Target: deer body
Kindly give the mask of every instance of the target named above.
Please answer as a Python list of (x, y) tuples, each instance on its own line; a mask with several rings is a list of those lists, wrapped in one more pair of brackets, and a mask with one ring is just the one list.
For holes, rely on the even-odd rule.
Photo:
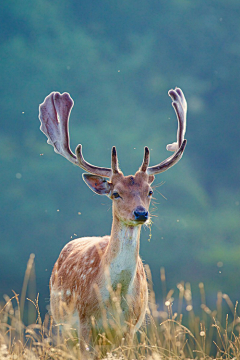
[[(132, 324), (135, 332), (142, 323), (142, 318), (145, 314), (148, 296), (146, 278), (142, 262), (139, 256), (138, 256), (134, 266), (129, 267), (128, 258), (127, 256), (125, 263), (118, 260), (122, 254), (121, 249), (116, 256), (118, 258), (116, 262), (113, 261), (110, 265), (109, 273), (106, 273), (106, 266), (107, 248), (110, 241), (110, 237), (106, 236), (102, 238), (83, 238), (74, 240), (67, 244), (62, 251), (59, 258), (54, 267), (50, 283), (51, 298), (50, 302), (52, 315), (57, 323), (62, 323), (76, 324), (76, 313), (80, 319), (78, 325), (81, 334), (86, 342), (88, 342), (91, 324), (88, 320), (94, 315), (98, 328), (101, 328), (101, 315), (102, 317), (101, 307), (102, 303), (110, 312), (111, 295), (108, 288), (110, 284), (115, 291), (118, 284), (122, 284), (121, 293), (124, 299), (121, 304), (122, 313), (125, 317), (125, 320)], [(99, 250), (102, 254), (102, 259), (100, 259)], [(83, 334), (81, 328), (86, 329)], [(123, 322), (122, 326), (127, 326)]]
[(113, 202), (112, 210), (113, 218), (112, 227), (110, 236), (98, 237), (85, 237), (71, 241), (62, 250), (59, 257), (54, 266), (50, 282), (50, 302), (51, 312), (56, 322), (69, 324), (77, 322), (79, 330), (80, 348), (84, 357), (86, 352), (85, 345), (89, 343), (92, 320), (93, 319), (99, 330), (103, 330), (107, 318), (111, 325), (114, 319), (115, 302), (114, 298), (117, 293), (119, 297), (119, 304), (121, 308), (118, 321), (124, 332), (132, 336), (141, 325), (145, 316), (148, 300), (148, 293), (147, 280), (142, 261), (139, 255), (141, 225), (150, 223), (149, 206), (153, 192), (151, 186), (155, 175), (166, 170), (179, 161), (182, 156), (186, 143), (184, 137), (186, 126), (186, 117), (187, 105), (182, 91), (178, 88), (169, 91), (178, 120), (177, 142), (170, 145), (166, 148), (175, 153), (157, 166), (149, 167), (149, 149), (145, 147), (143, 163), (134, 176), (124, 176), (118, 166), (117, 156), (115, 147), (112, 148), (111, 168), (103, 168), (92, 165), (83, 159), (81, 144), (77, 147), (74, 155), (69, 146), (68, 121), (73, 102), (68, 94), (51, 93), (40, 106), (40, 113), (41, 129), (48, 138), (48, 143), (54, 146), (54, 150), (89, 173), (83, 175), (83, 179), (92, 191), (100, 195), (107, 195)]
[[(76, 322), (76, 313), (79, 317), (79, 331), (86, 344), (89, 340), (91, 324), (89, 320), (94, 313), (97, 328), (101, 328), (102, 314), (101, 306), (104, 306), (111, 314), (115, 312), (111, 307), (111, 290), (116, 291), (120, 283), (121, 289), (121, 306), (122, 328), (127, 328), (126, 323), (130, 324), (132, 334), (139, 328), (145, 315), (148, 297), (147, 281), (142, 261), (139, 255), (140, 237), (140, 232), (143, 220), (134, 225), (135, 218), (132, 207), (136, 209), (149, 207), (150, 202), (148, 176), (138, 173), (134, 176), (125, 177), (121, 174), (116, 174), (112, 179), (113, 189), (118, 189), (119, 199), (114, 202), (111, 236), (81, 238), (69, 242), (63, 249), (54, 267), (50, 281), (50, 296), (51, 312), (58, 323), (65, 322), (70, 324)], [(124, 213), (119, 203), (125, 197), (125, 204)]]

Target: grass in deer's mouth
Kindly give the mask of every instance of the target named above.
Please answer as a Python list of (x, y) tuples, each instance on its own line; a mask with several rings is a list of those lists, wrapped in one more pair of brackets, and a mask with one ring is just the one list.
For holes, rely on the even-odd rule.
[[(163, 309), (159, 310), (151, 284), (151, 277), (150, 270), (146, 266), (149, 282), (149, 307), (145, 324), (135, 336), (132, 342), (128, 336), (123, 337), (117, 316), (121, 315), (118, 300), (118, 294), (112, 293), (118, 314), (109, 319), (109, 323), (105, 322), (100, 335), (92, 317), (92, 340), (89, 346), (89, 359), (93, 356), (107, 360), (116, 359), (114, 360), (145, 359), (149, 360), (176, 359), (240, 359), (240, 320), (237, 305), (232, 303), (228, 296), (219, 292), (217, 296), (216, 310), (210, 310), (206, 303), (203, 283), (199, 285), (202, 302), (201, 309), (195, 310), (201, 315), (196, 315), (193, 308), (191, 288), (189, 284), (178, 284), (175, 291), (178, 295), (178, 301), (173, 300), (173, 289), (165, 296)], [(75, 330), (60, 324), (54, 324), (48, 313), (43, 320), (39, 311), (38, 300), (26, 300), (32, 307), (30, 318), (35, 316), (35, 321), (25, 325), (22, 319), (24, 300), (15, 293), (12, 297), (4, 296), (5, 303), (0, 306), (0, 359), (10, 360), (14, 359), (29, 360), (81, 359), (77, 334)], [(26, 296), (26, 288), (30, 273), (33, 269), (34, 258), (30, 258), (23, 286), (22, 296)], [(165, 278), (164, 271), (161, 269), (161, 279), (164, 286)], [(117, 347), (115, 341), (116, 336), (120, 340)], [(177, 304), (177, 311), (173, 310)]]

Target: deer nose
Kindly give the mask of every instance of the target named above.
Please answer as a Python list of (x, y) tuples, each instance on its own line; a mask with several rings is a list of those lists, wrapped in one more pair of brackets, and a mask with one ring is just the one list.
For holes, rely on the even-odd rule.
[(144, 207), (140, 206), (138, 206), (134, 211), (135, 220), (140, 221), (146, 222), (144, 221), (148, 220), (148, 212)]

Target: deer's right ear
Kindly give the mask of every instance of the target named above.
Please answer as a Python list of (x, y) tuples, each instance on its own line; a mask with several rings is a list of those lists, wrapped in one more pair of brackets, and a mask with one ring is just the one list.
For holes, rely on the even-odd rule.
[(111, 186), (109, 182), (103, 177), (84, 173), (82, 176), (85, 182), (92, 191), (100, 195), (107, 195), (109, 194), (111, 190)]

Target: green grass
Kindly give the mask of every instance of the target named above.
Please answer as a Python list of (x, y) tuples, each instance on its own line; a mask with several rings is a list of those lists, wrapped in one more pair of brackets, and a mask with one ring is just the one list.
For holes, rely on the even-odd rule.
[[(233, 305), (228, 296), (219, 292), (217, 296), (216, 309), (212, 310), (206, 305), (204, 288), (203, 284), (199, 284), (201, 303), (200, 309), (193, 309), (192, 296), (190, 284), (178, 284), (176, 292), (177, 300), (173, 299), (174, 290), (169, 291), (164, 300), (161, 312), (155, 301), (155, 296), (152, 286), (150, 270), (146, 266), (149, 282), (150, 291), (149, 306), (145, 323), (135, 337), (133, 342), (127, 338), (123, 338), (117, 324), (111, 323), (111, 328), (115, 330), (115, 335), (106, 327), (104, 333), (98, 334), (93, 322), (93, 330), (95, 334), (89, 347), (89, 359), (94, 355), (98, 358), (112, 360), (146, 359), (148, 360), (179, 359), (240, 359), (240, 319), (237, 304)], [(48, 314), (42, 319), (39, 311), (38, 300), (33, 301), (26, 298), (26, 290), (34, 268), (34, 257), (32, 256), (29, 261), (26, 272), (21, 296), (14, 293), (11, 299), (5, 295), (4, 300), (0, 307), (0, 359), (10, 360), (15, 359), (19, 360), (76, 359), (81, 359), (76, 330), (65, 327), (61, 332), (59, 324), (55, 324)], [(117, 333), (120, 338), (120, 345), (116, 347), (114, 337)], [(160, 276), (164, 288), (165, 286), (165, 276), (163, 268)], [(24, 318), (30, 319), (27, 326), (22, 319), (25, 310)]]

